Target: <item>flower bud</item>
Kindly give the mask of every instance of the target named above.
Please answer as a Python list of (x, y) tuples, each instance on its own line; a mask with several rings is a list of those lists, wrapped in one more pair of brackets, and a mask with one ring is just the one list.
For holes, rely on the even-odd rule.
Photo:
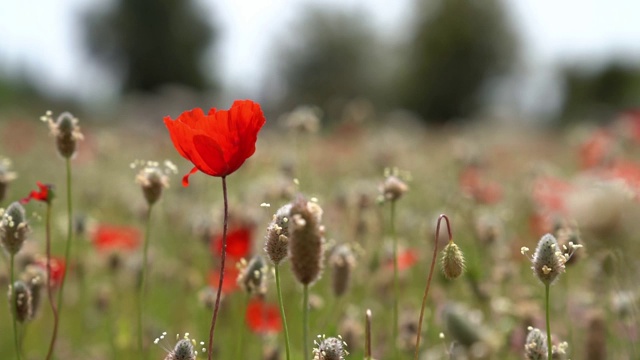
[(13, 285), (9, 292), (9, 297), (11, 305), (11, 310), (15, 317), (18, 322), (22, 323), (31, 319), (32, 317), (32, 299), (31, 292), (28, 286), (22, 281), (18, 280)]
[(546, 340), (546, 335), (536, 328), (529, 327), (529, 333), (527, 336), (524, 349), (525, 359), (530, 360), (547, 360), (548, 350)]
[(441, 262), (442, 266), (442, 270), (446, 278), (450, 280), (458, 278), (463, 272), (465, 268), (465, 264), (463, 255), (460, 249), (455, 243), (451, 241), (445, 247), (442, 252)]
[(313, 350), (314, 357), (313, 360), (344, 360), (346, 355), (348, 355), (347, 351), (343, 348), (347, 345), (341, 338), (331, 337), (327, 338), (323, 335), (318, 337), (320, 341), (319, 343), (318, 340), (313, 340), (316, 346)]
[(565, 258), (560, 251), (555, 237), (550, 234), (545, 234), (540, 240), (538, 244), (532, 260), (534, 273), (543, 284), (550, 285), (557, 278), (560, 273), (564, 272), (565, 268)]
[(51, 133), (56, 137), (56, 145), (58, 152), (63, 158), (68, 159), (74, 156), (77, 150), (77, 141), (83, 139), (78, 123), (78, 119), (68, 112), (64, 112), (60, 114), (55, 122), (52, 120), (50, 112), (42, 119), (48, 122)]
[(320, 206), (313, 202), (308, 202), (304, 197), (300, 196), (292, 205), (291, 210), (291, 218), (289, 226), (290, 240), (290, 244), (289, 249), (291, 258), (292, 270), (297, 280), (304, 285), (308, 285), (316, 281), (320, 276), (323, 269), (323, 259), (324, 227), (320, 224), (322, 215), (322, 210)]
[(29, 230), (29, 227), (26, 221), (26, 215), (23, 206), (18, 202), (14, 202), (5, 210), (0, 221), (0, 241), (9, 254), (14, 255), (19, 252), (26, 238), (26, 236)]
[(265, 239), (265, 245), (264, 249), (270, 261), (277, 265), (288, 256), (289, 238), (289, 220), (291, 208), (291, 204), (286, 204), (279, 209), (273, 217), (272, 221), (268, 227)]

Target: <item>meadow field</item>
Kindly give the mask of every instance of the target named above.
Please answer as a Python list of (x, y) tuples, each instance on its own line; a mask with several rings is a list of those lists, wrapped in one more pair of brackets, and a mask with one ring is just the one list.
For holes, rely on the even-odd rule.
[[(545, 285), (532, 270), (532, 257), (543, 234), (553, 234), (561, 247), (580, 244), (550, 287), (549, 317), (553, 343), (563, 349), (553, 359), (640, 359), (639, 333), (640, 203), (640, 115), (625, 112), (606, 126), (582, 126), (564, 129), (543, 129), (489, 119), (470, 124), (431, 128), (401, 113), (379, 114), (363, 104), (355, 104), (325, 129), (307, 108), (267, 120), (258, 135), (255, 154), (226, 179), (229, 209), (227, 263), (213, 346), (213, 359), (286, 359), (285, 343), (272, 262), (265, 252), (265, 237), (277, 210), (288, 204), (305, 202), (321, 213), (321, 275), (309, 282), (309, 340), (303, 345), (303, 290), (286, 257), (279, 268), (291, 359), (334, 359), (313, 349), (313, 340), (342, 336), (349, 354), (344, 359), (413, 359), (422, 301), (436, 243), (438, 256), (425, 308), (419, 359), (529, 359), (524, 350), (531, 327), (546, 331)], [(180, 180), (194, 166), (177, 152), (161, 117), (153, 122), (118, 121), (116, 125), (79, 118), (82, 137), (70, 162), (73, 229), (68, 260), (64, 263), (68, 234), (67, 160), (56, 149), (56, 138), (38, 116), (7, 114), (0, 116), (0, 180), (5, 191), (0, 204), (3, 209), (39, 190), (39, 181), (56, 196), (24, 202), (27, 239), (15, 256), (14, 277), (29, 285), (29, 310), (13, 330), (12, 295), (0, 297), (0, 359), (24, 359), (45, 359), (50, 346), (54, 321), (46, 281), (57, 299), (66, 270), (53, 359), (177, 359), (173, 346), (186, 336), (195, 340), (197, 358), (204, 360), (220, 269), (224, 202), (220, 178), (197, 172), (185, 188)], [(444, 221), (436, 240), (436, 221), (444, 213), (450, 221), (452, 237), (464, 256), (465, 270), (456, 280), (442, 274), (440, 252), (449, 242)], [(151, 211), (141, 188), (148, 165), (169, 182)], [(0, 264), (0, 287), (9, 293), (11, 255), (4, 250)], [(371, 315), (371, 354), (365, 354), (367, 309)], [(46, 234), (50, 234), (52, 262), (50, 277), (46, 275)], [(140, 300), (142, 305), (142, 354), (137, 327)], [(148, 234), (146, 277), (142, 277), (144, 240)], [(245, 269), (253, 257), (262, 256), (261, 266)]]

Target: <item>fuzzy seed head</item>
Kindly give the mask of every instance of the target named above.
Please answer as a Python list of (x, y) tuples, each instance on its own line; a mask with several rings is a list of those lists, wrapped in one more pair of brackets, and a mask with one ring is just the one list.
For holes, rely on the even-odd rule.
[(555, 281), (560, 273), (564, 272), (565, 268), (566, 257), (561, 252), (555, 237), (550, 234), (545, 234), (540, 240), (535, 251), (532, 261), (532, 268), (537, 278), (545, 285), (549, 285)]
[(332, 271), (332, 289), (335, 296), (339, 297), (345, 294), (349, 286), (351, 277), (352, 270), (356, 264), (356, 260), (352, 250), (348, 245), (342, 244), (335, 249), (329, 259), (329, 265)]
[(246, 262), (240, 264), (240, 272), (237, 280), (238, 284), (245, 289), (245, 291), (251, 295), (265, 295), (267, 290), (266, 285), (266, 277), (268, 270), (268, 268), (262, 256), (256, 254), (247, 265)]
[(41, 298), (41, 293), (44, 286), (46, 282), (46, 271), (42, 267), (38, 266), (28, 265), (22, 275), (22, 279), (24, 283), (28, 286), (31, 294), (31, 318), (35, 317), (40, 306)]
[(385, 200), (390, 201), (395, 201), (402, 197), (402, 195), (408, 191), (408, 185), (398, 177), (393, 175), (389, 175), (385, 180), (382, 186), (382, 194)]
[(525, 359), (530, 360), (546, 360), (548, 355), (548, 350), (546, 340), (546, 335), (538, 329), (536, 328), (529, 327), (529, 332), (527, 336), (524, 348)]
[(77, 150), (77, 141), (83, 139), (83, 136), (78, 125), (78, 119), (68, 112), (64, 112), (59, 115), (56, 121), (53, 120), (49, 111), (45, 116), (42, 117), (42, 120), (48, 123), (51, 133), (56, 139), (56, 146), (59, 154), (64, 158), (68, 159), (74, 156)]
[(140, 184), (142, 189), (143, 194), (149, 206), (155, 204), (159, 199), (164, 189), (169, 187), (169, 179), (167, 175), (169, 173), (175, 173), (177, 170), (171, 162), (165, 161), (163, 170), (158, 162), (154, 161), (149, 161), (137, 160), (131, 164), (132, 169), (138, 166), (142, 167), (136, 177), (136, 183)]
[(19, 280), (14, 282), (13, 286), (10, 290), (8, 295), (11, 306), (11, 310), (15, 317), (18, 322), (23, 323), (31, 319), (32, 317), (32, 299), (31, 292), (28, 286), (23, 281)]
[(291, 204), (287, 204), (278, 209), (267, 229), (265, 240), (265, 245), (264, 249), (269, 259), (273, 264), (278, 265), (288, 256), (289, 240), (289, 228)]
[(182, 339), (177, 342), (173, 351), (168, 354), (165, 358), (165, 360), (195, 360), (196, 358), (195, 350), (191, 340), (189, 339)]
[(349, 355), (345, 349), (346, 344), (341, 338), (331, 337), (327, 338), (323, 335), (319, 335), (318, 340), (314, 340), (314, 344), (317, 346), (313, 350), (314, 360), (344, 360), (346, 355)]
[(307, 201), (304, 197), (300, 196), (292, 205), (290, 213), (291, 217), (289, 225), (290, 242), (289, 247), (290, 258), (292, 266), (292, 270), (297, 280), (304, 285), (308, 285), (318, 280), (323, 269), (323, 258), (324, 228), (321, 224), (322, 213), (322, 209), (317, 203)]
[(465, 263), (463, 253), (455, 243), (449, 242), (445, 247), (442, 252), (441, 260), (442, 270), (446, 278), (450, 280), (458, 278), (464, 271), (465, 267)]
[(18, 202), (14, 202), (5, 210), (0, 221), (0, 241), (7, 252), (14, 255), (20, 250), (26, 238), (26, 236), (29, 230), (29, 227), (26, 221), (26, 214), (22, 205)]

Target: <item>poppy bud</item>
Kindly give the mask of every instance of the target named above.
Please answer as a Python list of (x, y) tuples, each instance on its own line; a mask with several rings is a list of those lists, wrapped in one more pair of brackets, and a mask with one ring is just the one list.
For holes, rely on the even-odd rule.
[(343, 348), (347, 345), (340, 336), (338, 338), (334, 337), (325, 338), (325, 335), (319, 336), (318, 337), (320, 341), (314, 340), (316, 346), (313, 350), (314, 356), (313, 360), (344, 360), (346, 355), (349, 353)]
[(277, 265), (288, 256), (289, 236), (289, 221), (291, 206), (291, 204), (286, 204), (279, 209), (273, 217), (272, 221), (267, 229), (267, 233), (265, 237), (265, 245), (264, 249), (267, 255), (272, 262)]
[(342, 244), (336, 248), (330, 257), (329, 262), (332, 272), (332, 289), (335, 296), (338, 297), (342, 296), (347, 291), (350, 281), (352, 270), (356, 262), (354, 255), (349, 246)]
[(26, 236), (29, 230), (29, 227), (26, 221), (26, 215), (23, 206), (18, 202), (14, 202), (5, 210), (0, 221), (0, 241), (9, 254), (14, 255), (20, 250), (26, 238)]
[(304, 285), (308, 285), (316, 281), (320, 277), (323, 267), (323, 258), (324, 228), (320, 223), (322, 215), (322, 210), (320, 206), (313, 202), (308, 202), (304, 197), (300, 196), (292, 205), (291, 210), (291, 218), (289, 226), (290, 240), (290, 251), (292, 270), (297, 280)]
[(22, 323), (32, 318), (32, 299), (31, 292), (28, 286), (22, 281), (18, 280), (19, 281), (14, 282), (13, 286), (10, 290), (8, 295), (10, 300), (12, 312), (18, 322)]
[(446, 278), (450, 280), (458, 278), (462, 274), (464, 270), (465, 266), (464, 258), (462, 253), (458, 246), (452, 241), (445, 246), (442, 252), (441, 265), (442, 263), (442, 270)]

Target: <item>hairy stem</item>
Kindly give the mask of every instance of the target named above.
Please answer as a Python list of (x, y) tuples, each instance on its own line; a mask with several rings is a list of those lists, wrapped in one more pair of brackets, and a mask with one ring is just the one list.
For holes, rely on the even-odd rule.
[(279, 266), (277, 263), (275, 266), (275, 274), (277, 294), (279, 303), (279, 307), (283, 325), (285, 339), (286, 359), (290, 360), (290, 345), (289, 336), (284, 307), (281, 289), (280, 280)]
[(226, 176), (222, 176), (222, 181), (224, 205), (224, 214), (222, 244), (221, 260), (219, 281), (211, 324), (209, 336), (208, 349), (207, 348), (208, 356), (208, 360), (212, 360), (212, 350), (215, 327), (219, 309), (220, 299), (224, 276), (226, 254), (227, 238), (228, 216), (228, 204), (227, 193)]
[(138, 286), (137, 321), (138, 343), (139, 352), (142, 359), (146, 359), (146, 352), (144, 351), (143, 332), (143, 309), (145, 288), (146, 272), (148, 257), (148, 251), (151, 226), (151, 217), (152, 205), (149, 205), (147, 211), (145, 221), (146, 223), (143, 250), (143, 260), (141, 266), (141, 277)]
[(444, 214), (441, 214), (438, 219), (434, 239), (434, 249), (431, 263), (429, 273), (427, 280), (425, 291), (423, 296), (419, 318), (416, 342), (414, 357), (414, 360), (418, 359), (423, 320), (425, 307), (436, 262), (437, 258), (438, 246), (438, 240), (442, 218), (446, 220), (449, 239), (449, 242), (452, 242), (452, 234), (448, 217)]

